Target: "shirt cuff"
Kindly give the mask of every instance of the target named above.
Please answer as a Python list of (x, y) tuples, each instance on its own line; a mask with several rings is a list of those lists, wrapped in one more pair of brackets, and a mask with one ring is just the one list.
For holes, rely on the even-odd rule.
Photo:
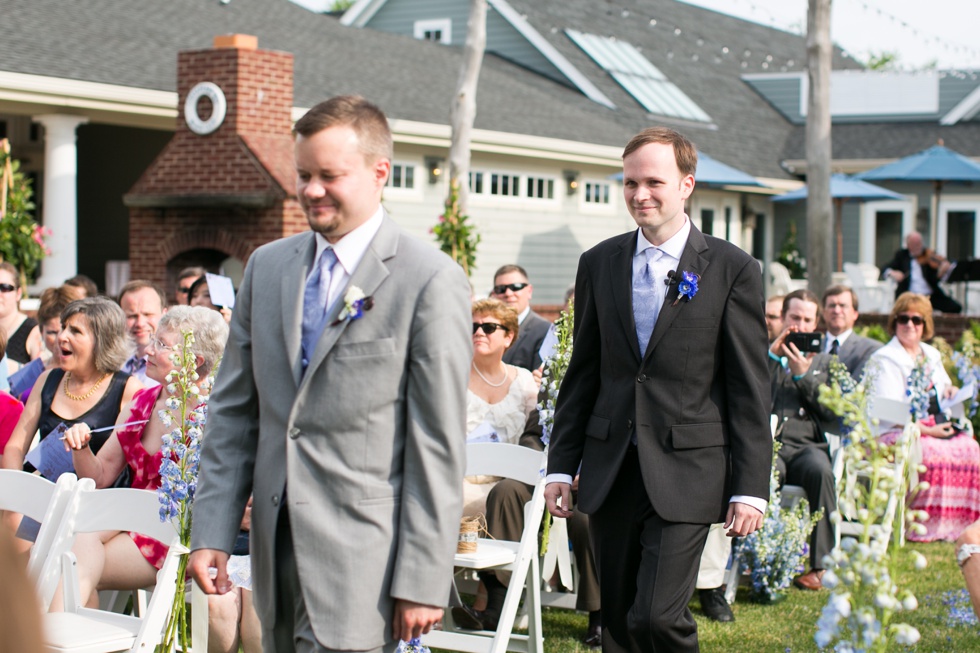
[(572, 486), (573, 481), (573, 477), (567, 474), (554, 473), (546, 475), (546, 484), (557, 483), (564, 483)]
[(758, 497), (743, 495), (733, 495), (730, 500), (730, 503), (743, 503), (755, 508), (764, 514), (765, 514), (768, 502), (767, 500)]

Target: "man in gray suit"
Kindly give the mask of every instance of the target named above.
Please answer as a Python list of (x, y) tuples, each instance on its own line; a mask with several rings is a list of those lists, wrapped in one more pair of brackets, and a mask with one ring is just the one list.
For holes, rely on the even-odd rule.
[(853, 329), (858, 317), (858, 299), (852, 289), (843, 285), (833, 285), (825, 291), (822, 298), (823, 320), (827, 330), (824, 346), (824, 353), (836, 354), (855, 380), (860, 380), (864, 367), (871, 354), (882, 346), (882, 343), (853, 333)]
[(210, 403), (192, 537), (191, 573), (207, 594), (229, 591), (226, 564), (249, 493), (254, 493), (251, 549), (256, 608), (262, 622), (264, 651), (393, 651), (397, 640), (420, 636), (439, 620), (450, 595), (453, 554), (458, 536), (465, 451), (465, 397), (471, 356), (469, 287), (461, 269), (445, 256), (401, 231), (386, 215), (379, 202), (391, 166), (392, 140), (384, 113), (360, 97), (337, 97), (316, 106), (296, 123), (297, 196), (313, 230), (260, 247), (250, 256), (233, 315), (229, 341)]
[(552, 324), (533, 311), (530, 306), (533, 290), (526, 272), (521, 266), (511, 264), (503, 266), (496, 271), (491, 296), (505, 303), (518, 313), (519, 331), (517, 340), (508, 348), (503, 357), (503, 362), (533, 371), (541, 367), (542, 361), (540, 354), (541, 345)]

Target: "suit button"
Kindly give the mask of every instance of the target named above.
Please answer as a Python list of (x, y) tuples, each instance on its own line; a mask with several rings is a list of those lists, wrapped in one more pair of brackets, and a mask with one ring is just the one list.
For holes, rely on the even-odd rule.
[(289, 430), (288, 434), (291, 439), (297, 439), (301, 433), (300, 429), (295, 427), (294, 427)]
[(641, 374), (636, 379), (638, 383), (643, 383), (648, 380), (649, 377), (645, 374)]
[(271, 499), (273, 506), (278, 506), (279, 504), (279, 496), (277, 495), (273, 495)]
[(627, 420), (627, 421), (626, 425), (628, 430), (631, 430), (633, 425), (632, 420)]

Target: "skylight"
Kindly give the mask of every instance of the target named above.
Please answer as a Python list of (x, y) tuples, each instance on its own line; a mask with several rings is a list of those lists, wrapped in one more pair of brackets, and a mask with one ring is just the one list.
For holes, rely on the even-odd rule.
[(612, 38), (583, 33), (568, 29), (566, 33), (572, 41), (609, 74), (640, 104), (652, 114), (701, 122), (710, 122), (711, 118), (633, 46), (627, 42)]

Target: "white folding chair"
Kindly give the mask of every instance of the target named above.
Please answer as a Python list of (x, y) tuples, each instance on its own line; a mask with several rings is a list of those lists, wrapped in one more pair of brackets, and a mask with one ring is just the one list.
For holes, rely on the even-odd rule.
[[(173, 525), (159, 520), (159, 502), (155, 491), (130, 489), (103, 489), (75, 493), (52, 550), (62, 550), (62, 571), (65, 611), (45, 614), (43, 625), (48, 652), (75, 653), (150, 652), (160, 643), (175, 595), (180, 557), (189, 553), (189, 549), (181, 545)], [(70, 548), (76, 534), (105, 531), (134, 531), (170, 544), (170, 549), (156, 578), (156, 586), (144, 613), (138, 617), (83, 607), (77, 573), (77, 562)]]
[(58, 555), (51, 556), (52, 544), (70, 501), (71, 494), (76, 489), (77, 479), (74, 474), (63, 474), (55, 484), (43, 477), (18, 470), (0, 470), (0, 510), (21, 514), (40, 523), (40, 528), (29, 555), (28, 572), (36, 587), (42, 611), (46, 611), (56, 590), (59, 567)]
[[(423, 637), (424, 644), (439, 649), (477, 653), (502, 653), (506, 651), (520, 651), (526, 653), (543, 653), (543, 641), (541, 621), (540, 573), (538, 555), (538, 534), (544, 510), (544, 480), (541, 476), (542, 453), (526, 447), (500, 443), (472, 443), (467, 445), (467, 461), (466, 475), (487, 475), (514, 479), (535, 487), (531, 499), (525, 506), (525, 521), (520, 543), (479, 538), (476, 553), (455, 554), (456, 568), (483, 570), (506, 570), (512, 573), (496, 631), (456, 631), (448, 611), (443, 630), (431, 632)], [(528, 635), (514, 633), (513, 628), (523, 593), (528, 617)]]

